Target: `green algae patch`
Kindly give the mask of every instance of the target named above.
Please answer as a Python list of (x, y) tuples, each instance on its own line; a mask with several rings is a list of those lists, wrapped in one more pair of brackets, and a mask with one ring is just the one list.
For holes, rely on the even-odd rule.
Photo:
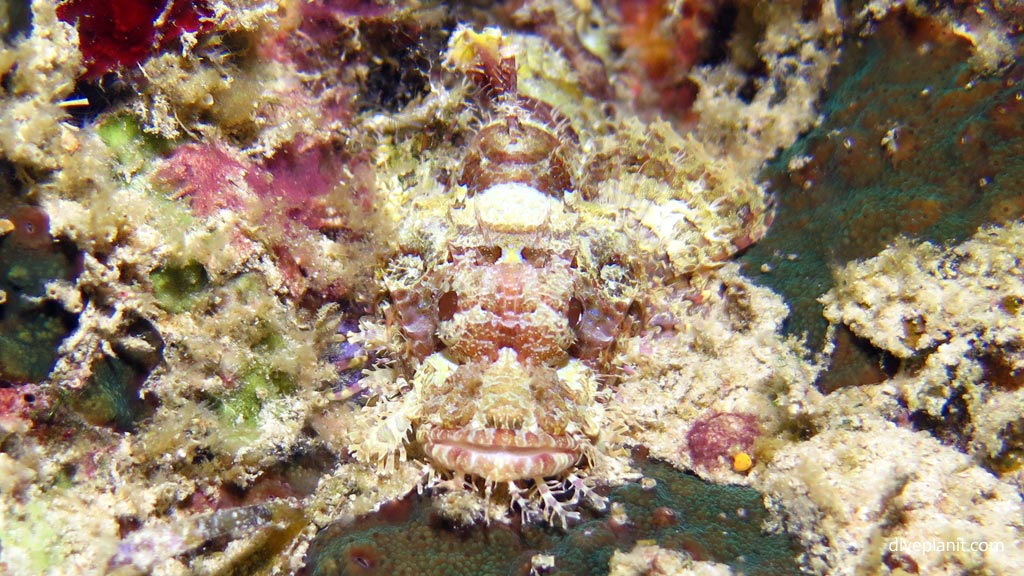
[(279, 412), (286, 409), (282, 400), (297, 390), (294, 378), (285, 372), (273, 368), (271, 359), (289, 352), (288, 340), (280, 334), (271, 333), (252, 346), (252, 351), (259, 359), (235, 378), (235, 385), (216, 398), (214, 405), (220, 421), (225, 430), (224, 439), (228, 446), (242, 446), (253, 441), (260, 436), (262, 427), (280, 416)]
[(566, 531), (530, 525), (516, 527), (500, 523), (455, 528), (438, 517), (427, 497), (412, 496), (384, 506), (381, 512), (363, 517), (354, 522), (329, 525), (312, 542), (302, 574), (307, 576), (334, 575), (406, 574), (494, 576), (529, 572), (532, 557), (542, 554), (554, 557), (554, 568), (545, 574), (565, 576), (595, 576), (609, 573), (609, 563), (616, 551), (627, 552), (641, 541), (688, 554), (696, 560), (709, 560), (728, 565), (736, 572), (752, 576), (777, 576), (800, 574), (796, 559), (801, 550), (790, 535), (765, 533), (762, 528), (768, 518), (761, 493), (749, 487), (711, 484), (660, 462), (643, 463), (644, 484), (631, 483), (614, 489), (609, 496), (613, 508), (623, 510), (629, 521), (623, 522), (617, 512), (600, 516), (585, 512), (583, 521)]
[(45, 307), (41, 313), (22, 313), (4, 317), (0, 323), (0, 377), (17, 382), (37, 382), (45, 378), (53, 367), (57, 357), (57, 348), (70, 331), (73, 323), (66, 315), (49, 307)]
[(191, 310), (210, 283), (205, 269), (201, 264), (193, 262), (182, 266), (169, 266), (153, 272), (150, 278), (154, 288), (154, 295), (161, 308), (172, 313), (180, 313)]
[(66, 277), (69, 269), (69, 263), (66, 257), (58, 251), (41, 249), (20, 249), (12, 247), (0, 248), (0, 271), (3, 288), (10, 298), (21, 296), (29, 298), (39, 298), (45, 294), (45, 286), (47, 282)]
[(245, 374), (239, 378), (239, 385), (219, 401), (219, 410), (222, 420), (233, 425), (245, 424), (250, 426), (256, 424), (261, 411), (267, 401), (282, 394), (288, 393), (294, 390), (294, 383), (285, 374), (278, 372), (267, 374), (262, 369), (257, 369)]
[(0, 548), (3, 552), (3, 566), (16, 567), (26, 574), (45, 574), (60, 567), (67, 555), (67, 551), (63, 549), (60, 527), (52, 522), (48, 502), (42, 498), (30, 500), (21, 510), (21, 514), (8, 516), (0, 525)]
[(97, 127), (97, 133), (117, 160), (121, 174), (126, 177), (144, 170), (153, 159), (167, 152), (173, 147), (169, 140), (144, 132), (135, 118), (131, 114), (123, 113), (109, 117)]

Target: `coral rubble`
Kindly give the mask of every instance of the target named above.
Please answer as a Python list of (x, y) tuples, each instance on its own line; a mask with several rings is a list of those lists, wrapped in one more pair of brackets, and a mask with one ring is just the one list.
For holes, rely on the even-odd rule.
[(816, 573), (839, 574), (889, 573), (960, 574), (981, 570), (993, 574), (1013, 574), (1024, 558), (1020, 540), (1022, 501), (1018, 489), (972, 464), (969, 457), (924, 434), (913, 432), (871, 414), (847, 415), (848, 425), (825, 430), (806, 442), (789, 445), (774, 454), (771, 472), (755, 483), (769, 494), (770, 503), (781, 511), (782, 527), (799, 536), (808, 551), (803, 563)]

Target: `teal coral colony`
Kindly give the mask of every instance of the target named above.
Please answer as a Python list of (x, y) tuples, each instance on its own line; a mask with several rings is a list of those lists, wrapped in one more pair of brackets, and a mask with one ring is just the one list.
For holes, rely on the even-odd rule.
[[(462, 3), (413, 0), (215, 0), (195, 2), (0, 0), (0, 573), (29, 574), (535, 574), (539, 575), (1016, 574), (1024, 560), (1024, 418), (1024, 288), (1020, 286), (1022, 90), (1021, 10), (1002, 2), (549, 0)], [(949, 540), (988, 545), (925, 551), (890, 544)]]
[(306, 576), (368, 574), (435, 574), (470, 573), (485, 576), (513, 574), (530, 567), (534, 557), (548, 555), (555, 559), (550, 574), (583, 576), (606, 573), (615, 550), (631, 551), (638, 540), (653, 541), (667, 548), (684, 551), (697, 562), (718, 563), (750, 575), (798, 575), (797, 544), (787, 535), (764, 536), (761, 528), (767, 516), (760, 493), (749, 487), (711, 485), (661, 463), (646, 462), (642, 467), (647, 478), (646, 484), (633, 483), (617, 488), (608, 495), (610, 501), (618, 503), (612, 514), (597, 518), (587, 517), (567, 531), (553, 531), (530, 525), (519, 526), (492, 525), (468, 532), (446, 523), (422, 501), (401, 501), (370, 518), (362, 518), (354, 524), (329, 526), (314, 539), (304, 572)]

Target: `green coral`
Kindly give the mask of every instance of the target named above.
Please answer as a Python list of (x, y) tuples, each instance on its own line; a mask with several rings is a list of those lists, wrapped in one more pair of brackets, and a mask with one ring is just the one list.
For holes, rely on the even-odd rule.
[(655, 481), (654, 485), (628, 484), (611, 491), (610, 501), (622, 505), (629, 520), (626, 524), (591, 516), (566, 532), (531, 525), (515, 528), (502, 524), (461, 528), (445, 527), (433, 517), (428, 499), (408, 500), (387, 506), (381, 514), (362, 518), (354, 524), (341, 522), (325, 529), (312, 543), (305, 568), (307, 576), (330, 574), (415, 574), (434, 575), (457, 574), (480, 576), (513, 574), (529, 564), (534, 554), (554, 555), (555, 569), (547, 574), (564, 576), (608, 574), (608, 563), (616, 550), (628, 551), (639, 540), (651, 540), (664, 548), (680, 550), (728, 565), (747, 576), (800, 574), (795, 560), (800, 551), (791, 536), (765, 533), (762, 528), (768, 517), (761, 494), (748, 487), (715, 485), (659, 462), (646, 462), (642, 467), (646, 477)]
[(268, 373), (261, 367), (252, 370), (239, 377), (239, 386), (223, 397), (219, 403), (219, 412), (225, 423), (233, 426), (246, 425), (251, 426), (256, 424), (261, 410), (268, 399), (294, 391), (294, 383), (286, 374), (276, 371)]

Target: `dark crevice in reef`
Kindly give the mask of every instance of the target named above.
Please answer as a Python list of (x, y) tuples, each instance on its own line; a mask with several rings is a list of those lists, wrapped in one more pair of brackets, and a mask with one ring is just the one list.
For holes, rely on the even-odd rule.
[(939, 416), (932, 415), (924, 410), (919, 410), (910, 414), (910, 422), (916, 430), (926, 431), (943, 443), (954, 447), (963, 453), (968, 453), (968, 444), (972, 430), (971, 417), (967, 399), (967, 391), (963, 388), (955, 388), (943, 406)]
[(371, 110), (399, 111), (412, 101), (430, 92), (430, 70), (438, 68), (437, 55), (442, 53), (447, 40), (448, 31), (446, 26), (421, 27), (413, 25), (399, 26), (392, 22), (378, 22), (370, 21), (361, 26), (361, 34), (367, 46), (371, 46), (374, 52), (373, 57), (369, 58), (367, 75), (360, 91), (358, 108), (362, 111)]
[(14, 0), (0, 3), (0, 41), (10, 43), (21, 35), (27, 34), (30, 30), (32, 26), (32, 18), (31, 3), (26, 0)]
[(867, 385), (879, 383), (895, 375), (900, 367), (899, 359), (891, 354), (872, 345), (870, 341), (856, 336), (846, 326), (838, 326), (834, 338), (836, 348), (831, 356), (828, 370), (822, 372), (815, 384), (821, 392), (827, 394), (843, 387)]

